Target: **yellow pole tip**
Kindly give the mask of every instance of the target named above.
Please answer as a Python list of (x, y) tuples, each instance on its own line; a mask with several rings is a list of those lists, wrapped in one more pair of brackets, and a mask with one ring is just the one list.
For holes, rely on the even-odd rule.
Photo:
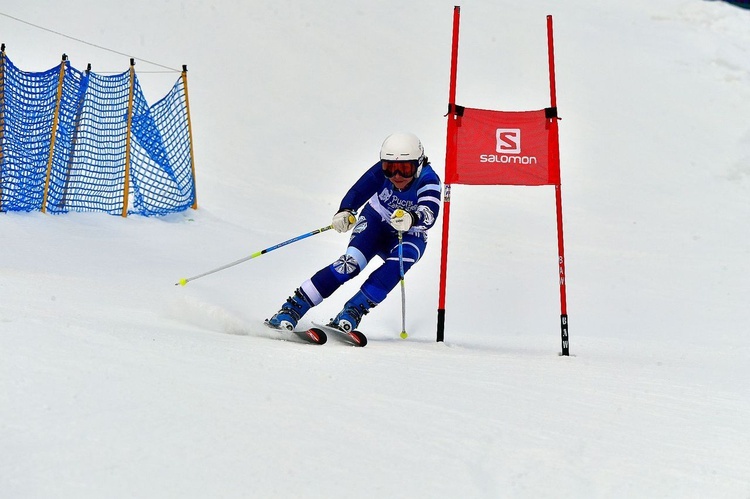
[(406, 339), (408, 336), (408, 334), (404, 331), (403, 330), (400, 334), (400, 336), (402, 339)]

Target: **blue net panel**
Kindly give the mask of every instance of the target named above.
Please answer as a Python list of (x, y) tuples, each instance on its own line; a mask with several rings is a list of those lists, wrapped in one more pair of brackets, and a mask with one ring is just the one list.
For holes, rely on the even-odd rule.
[(100, 211), (116, 215), (135, 214), (150, 216), (182, 211), (194, 205), (195, 186), (185, 78), (180, 77), (167, 95), (150, 107), (146, 101), (136, 75), (128, 71), (121, 74), (104, 76), (77, 70), (66, 60), (59, 66), (44, 72), (24, 72), (15, 67), (3, 52), (0, 64), (0, 211), (46, 211), (50, 213), (64, 213), (70, 211)]

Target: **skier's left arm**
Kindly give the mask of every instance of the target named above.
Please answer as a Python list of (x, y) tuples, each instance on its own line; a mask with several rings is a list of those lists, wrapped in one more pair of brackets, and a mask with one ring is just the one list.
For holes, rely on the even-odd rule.
[(435, 173), (430, 171), (419, 177), (417, 189), (417, 204), (415, 208), (408, 210), (396, 210), (391, 217), (390, 223), (396, 229), (400, 231), (407, 231), (413, 228), (423, 231), (430, 229), (435, 223), (440, 210), (441, 192), (441, 184), (440, 180)]

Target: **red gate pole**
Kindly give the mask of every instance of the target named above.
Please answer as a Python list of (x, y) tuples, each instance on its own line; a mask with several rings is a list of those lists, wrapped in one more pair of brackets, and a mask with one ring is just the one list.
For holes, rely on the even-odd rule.
[(443, 204), (443, 219), (440, 273), (438, 315), (437, 320), (437, 342), (444, 341), (446, 283), (450, 210), (450, 195), (452, 178), (456, 170), (456, 162), (457, 122), (458, 116), (456, 104), (456, 87), (460, 9), (459, 5), (454, 7), (451, 64), (450, 74), (449, 103), (447, 118), (446, 157), (445, 170), (446, 174)]
[(557, 225), (560, 298), (561, 310), (560, 320), (561, 330), (562, 356), (569, 356), (568, 318), (567, 311), (566, 284), (563, 228), (561, 182), (559, 174), (559, 144), (556, 105), (556, 90), (554, 56), (553, 29), (552, 16), (547, 15), (547, 24), (548, 47), (551, 107), (554, 111), (550, 121), (551, 131), (551, 141), (550, 145), (552, 156), (557, 163), (558, 175), (555, 187)]

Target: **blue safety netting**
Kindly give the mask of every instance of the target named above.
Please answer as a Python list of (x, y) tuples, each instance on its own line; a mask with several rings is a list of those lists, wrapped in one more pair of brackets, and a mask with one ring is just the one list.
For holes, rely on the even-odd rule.
[(160, 215), (185, 210), (193, 205), (195, 198), (192, 153), (184, 79), (180, 77), (167, 95), (151, 107), (147, 104), (136, 74), (132, 80), (133, 103), (129, 121), (129, 103), (131, 88), (131, 72), (105, 76), (77, 70), (66, 59), (61, 65), (44, 72), (22, 72), (3, 54), (0, 66), (0, 211), (26, 211), (45, 210), (51, 213), (64, 213), (70, 211), (100, 211), (120, 215), (125, 207), (127, 214)]

